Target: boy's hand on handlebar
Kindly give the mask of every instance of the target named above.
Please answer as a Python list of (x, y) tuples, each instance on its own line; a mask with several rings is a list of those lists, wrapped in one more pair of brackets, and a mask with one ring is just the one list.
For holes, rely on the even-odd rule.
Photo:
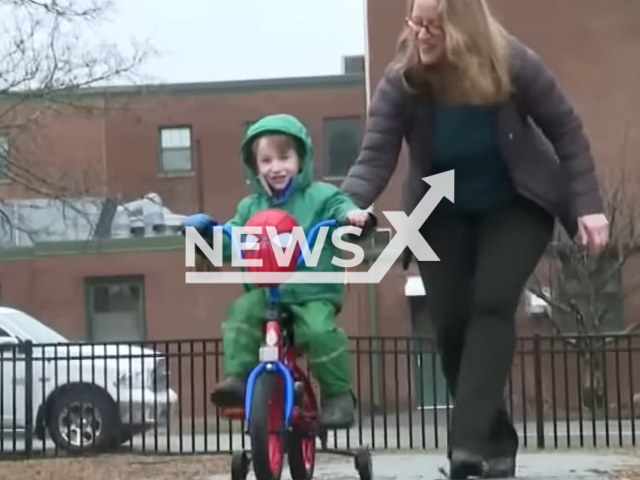
[(354, 210), (347, 213), (345, 221), (350, 225), (357, 226), (363, 229), (369, 220), (369, 213), (364, 210)]
[(209, 215), (202, 213), (198, 213), (187, 216), (184, 220), (181, 225), (181, 233), (184, 234), (186, 227), (194, 227), (198, 232), (202, 234), (206, 229), (210, 227), (215, 223), (213, 219)]

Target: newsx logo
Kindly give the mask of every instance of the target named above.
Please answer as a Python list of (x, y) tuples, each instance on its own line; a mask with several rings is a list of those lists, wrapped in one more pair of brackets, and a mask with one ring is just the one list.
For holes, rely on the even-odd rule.
[[(418, 261), (439, 261), (438, 257), (419, 232), (420, 227), (444, 197), (454, 203), (454, 170), (422, 178), (431, 187), (408, 217), (403, 211), (382, 211), (397, 232), (372, 265), (368, 271), (352, 271), (349, 275), (349, 283), (379, 283), (407, 246), (412, 252)], [(249, 278), (244, 271), (233, 272), (186, 272), (186, 283), (344, 283), (345, 271), (329, 272), (311, 272), (307, 271), (285, 272), (251, 272)], [(309, 251), (304, 232), (301, 227), (297, 227), (290, 233), (278, 233), (274, 227), (265, 227), (277, 262), (280, 266), (290, 264), (296, 245), (300, 245), (305, 266), (316, 266), (327, 235), (328, 227), (321, 227), (316, 238), (313, 250)], [(187, 227), (185, 232), (186, 250), (186, 267), (195, 267), (196, 245), (214, 266), (219, 267), (223, 266), (223, 232), (220, 226), (214, 227), (213, 246), (209, 245), (193, 227)], [(361, 264), (365, 255), (364, 250), (359, 245), (346, 242), (341, 238), (345, 233), (359, 234), (361, 229), (354, 226), (345, 226), (335, 229), (330, 239), (336, 248), (352, 252), (355, 256), (350, 259), (332, 258), (332, 264), (344, 268), (352, 268)], [(260, 260), (241, 258), (234, 245), (243, 250), (256, 248), (257, 242), (230, 242), (232, 253), (232, 266), (260, 266)], [(232, 227), (232, 235), (236, 240), (243, 234), (250, 236), (262, 233), (260, 227)]]

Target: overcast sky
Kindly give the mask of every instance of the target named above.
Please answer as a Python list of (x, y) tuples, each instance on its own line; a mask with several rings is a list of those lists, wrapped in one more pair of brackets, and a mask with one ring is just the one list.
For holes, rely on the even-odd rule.
[(364, 23), (364, 0), (114, 0), (116, 8), (105, 31), (108, 35), (125, 41), (131, 37), (148, 40), (159, 52), (159, 56), (147, 63), (143, 71), (152, 81), (167, 82), (192, 82), (337, 74), (341, 72), (341, 59), (343, 55), (359, 55), (365, 52)]

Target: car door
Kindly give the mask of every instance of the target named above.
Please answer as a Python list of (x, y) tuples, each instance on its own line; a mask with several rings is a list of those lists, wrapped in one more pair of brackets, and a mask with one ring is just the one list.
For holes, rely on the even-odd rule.
[(14, 432), (24, 432), (25, 422), (25, 371), (25, 355), (15, 339), (10, 333), (0, 327), (0, 417), (2, 421), (0, 425), (0, 437), (12, 437)]

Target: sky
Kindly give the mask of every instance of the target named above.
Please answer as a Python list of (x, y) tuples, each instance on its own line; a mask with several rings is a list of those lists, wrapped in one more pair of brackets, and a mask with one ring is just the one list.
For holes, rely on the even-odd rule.
[(167, 83), (218, 81), (341, 74), (343, 55), (362, 55), (365, 51), (364, 0), (114, 0), (115, 7), (108, 22), (101, 29), (103, 37), (126, 44), (131, 39), (146, 40), (157, 52), (156, 56), (146, 62), (141, 70), (146, 81)]

